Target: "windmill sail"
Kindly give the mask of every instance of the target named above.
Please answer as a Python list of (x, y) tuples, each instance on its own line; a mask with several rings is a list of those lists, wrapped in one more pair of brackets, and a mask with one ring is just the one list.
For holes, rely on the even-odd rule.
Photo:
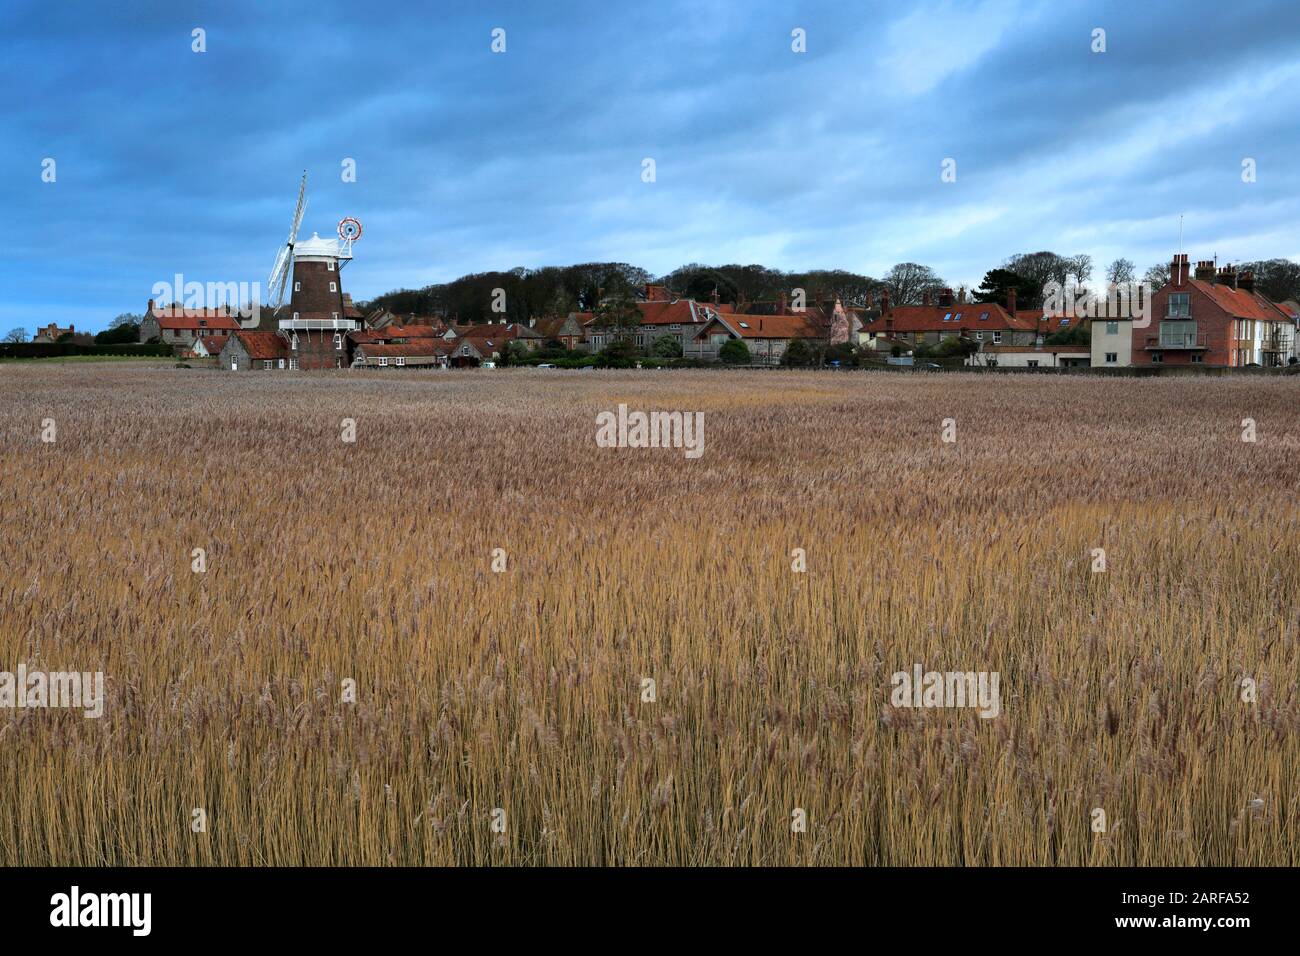
[(305, 191), (308, 174), (304, 171), (301, 182), (295, 211), (287, 242), (280, 250), (267, 283), (268, 303), (273, 310), (279, 309), (283, 304), (285, 291), (289, 277), (293, 270), (293, 251), (298, 231), (305, 213), (306, 203)]

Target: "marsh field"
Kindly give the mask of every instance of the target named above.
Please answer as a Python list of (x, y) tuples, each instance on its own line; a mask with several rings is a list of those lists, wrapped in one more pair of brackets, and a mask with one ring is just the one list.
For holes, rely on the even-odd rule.
[[(4, 364), (0, 381), (0, 670), (104, 672), (103, 717), (67, 708), (0, 708), (0, 865), (1294, 865), (1300, 861), (1300, 497), (1300, 381), (1293, 378), (1116, 379), (958, 374), (506, 370), (240, 374), (132, 364)], [(703, 412), (705, 452), (597, 447), (596, 415), (618, 407)], [(969, 707), (903, 708), (891, 703), (892, 675), (915, 667), (1000, 675), (1000, 714), (986, 719)]]

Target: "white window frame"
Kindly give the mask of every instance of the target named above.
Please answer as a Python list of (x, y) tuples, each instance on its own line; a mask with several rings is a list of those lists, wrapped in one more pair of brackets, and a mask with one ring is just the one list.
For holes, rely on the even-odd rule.
[(273, 360), (263, 360), (263, 369), (268, 370), (272, 369), (274, 364)]
[(342, 339), (342, 334), (336, 332), (334, 335), (334, 350), (340, 350), (343, 348)]
[(337, 292), (337, 286), (336, 282), (330, 282), (330, 292)]
[(297, 333), (293, 331), (291, 338), (291, 350), (298, 350), (299, 346), (299, 341)]
[(395, 360), (395, 364), (400, 367), (405, 366), (405, 357), (401, 356), (397, 356)]
[(283, 357), (278, 360), (278, 368), (282, 370), (286, 368), (286, 361)]
[(296, 292), (301, 291), (301, 281), (294, 281), (294, 291)]
[(295, 320), (295, 321), (299, 319), (299, 313), (295, 311), (292, 315), (293, 320)]
[(335, 271), (335, 265), (333, 260), (327, 260), (327, 271)]
[(299, 370), (299, 360), (296, 356), (289, 359), (289, 366), (290, 370)]
[(1002, 340), (1002, 332), (997, 330), (993, 331), (993, 344), (1001, 344)]
[(380, 367), (386, 367), (388, 364), (388, 357), (379, 357), (378, 363)]
[(1117, 364), (1118, 356), (1116, 352), (1107, 352), (1105, 355), (1105, 364)]

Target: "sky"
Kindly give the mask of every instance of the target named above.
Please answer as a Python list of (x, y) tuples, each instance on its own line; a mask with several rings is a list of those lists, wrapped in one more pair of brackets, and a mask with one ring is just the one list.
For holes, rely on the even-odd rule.
[[(974, 284), (1016, 252), (1090, 253), (1099, 270), (1120, 255), (1144, 269), (1178, 251), (1180, 225), (1190, 259), (1300, 258), (1300, 5), (1289, 2), (890, 2), (441, 2), (6, 3), (0, 9), (0, 49), (8, 94), (0, 120), (0, 193), (12, 224), (0, 266), (0, 332), (54, 321), (98, 331), (120, 312), (143, 312), (153, 285), (181, 273), (187, 281), (264, 283), (288, 231), (302, 171), (308, 171), (308, 207), (300, 236), (333, 236), (344, 215), (365, 224), (343, 282), (356, 301), (477, 271), (624, 260), (661, 275), (685, 263), (758, 263), (787, 270), (844, 269), (879, 277), (900, 260), (929, 264), (954, 287)], [(493, 52), (494, 30), (504, 30), (504, 52)]]

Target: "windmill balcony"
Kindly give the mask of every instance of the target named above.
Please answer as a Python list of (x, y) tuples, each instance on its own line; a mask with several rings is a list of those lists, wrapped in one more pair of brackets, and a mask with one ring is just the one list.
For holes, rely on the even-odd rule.
[(356, 330), (360, 327), (358, 320), (348, 319), (288, 319), (278, 321), (278, 329), (286, 331), (351, 331)]

